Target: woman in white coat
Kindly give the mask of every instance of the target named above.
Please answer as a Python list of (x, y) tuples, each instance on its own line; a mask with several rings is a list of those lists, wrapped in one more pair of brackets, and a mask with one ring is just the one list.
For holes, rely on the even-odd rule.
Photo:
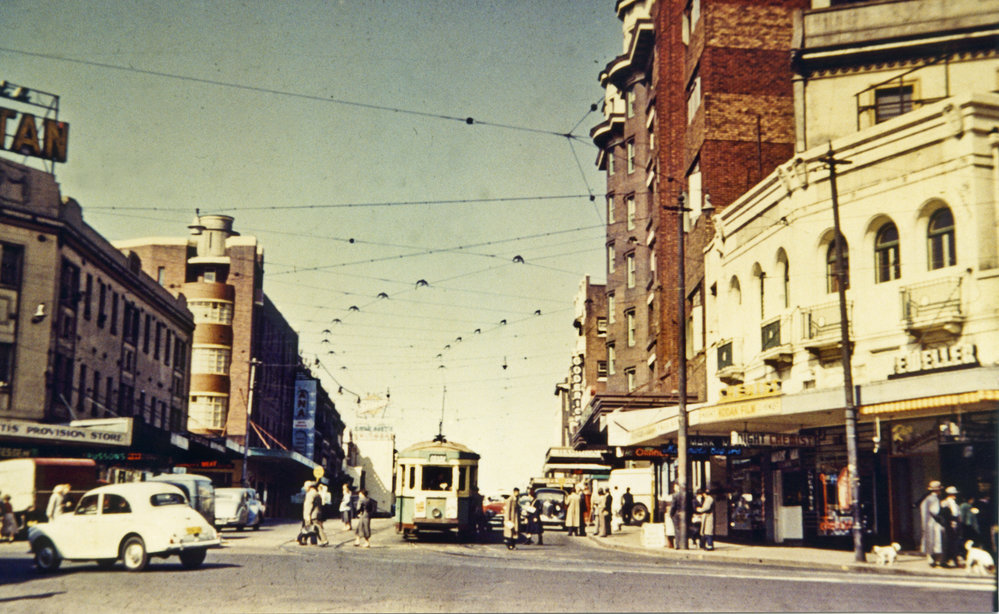
[(519, 501), (519, 488), (514, 488), (512, 494), (506, 501), (503, 514), (503, 533), (507, 548), (511, 550), (515, 548), (519, 536), (520, 526)]

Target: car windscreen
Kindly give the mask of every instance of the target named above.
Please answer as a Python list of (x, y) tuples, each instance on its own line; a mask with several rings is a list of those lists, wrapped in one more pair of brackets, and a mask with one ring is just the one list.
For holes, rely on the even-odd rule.
[(186, 505), (186, 500), (182, 494), (166, 492), (164, 493), (158, 493), (151, 496), (150, 501), (151, 505), (155, 507), (171, 505)]
[(566, 498), (563, 492), (557, 491), (541, 491), (536, 494), (537, 499), (544, 499), (556, 501), (561, 502)]

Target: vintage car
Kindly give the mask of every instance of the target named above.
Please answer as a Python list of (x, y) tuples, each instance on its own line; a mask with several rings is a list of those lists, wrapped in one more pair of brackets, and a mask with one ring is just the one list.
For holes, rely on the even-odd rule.
[(215, 527), (220, 530), (227, 527), (233, 527), (240, 531), (251, 523), (247, 489), (235, 487), (215, 488)]
[(61, 515), (51, 522), (37, 524), (29, 529), (28, 537), (37, 567), (43, 571), (52, 571), (58, 568), (63, 560), (95, 560), (101, 568), (111, 568), (120, 559), (128, 571), (142, 571), (151, 557), (166, 557), (177, 554), (184, 568), (192, 569), (200, 566), (205, 559), (207, 548), (221, 547), (219, 535), (204, 517), (189, 506), (183, 492), (174, 485), (156, 482), (139, 482), (101, 486), (84, 493), (74, 512)]

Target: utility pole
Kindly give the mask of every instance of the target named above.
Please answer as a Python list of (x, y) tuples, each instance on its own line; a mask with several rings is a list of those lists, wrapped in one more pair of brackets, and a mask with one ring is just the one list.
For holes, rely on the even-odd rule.
[(250, 364), (249, 387), (247, 398), (247, 402), (244, 439), (243, 448), (243, 458), (241, 474), (241, 483), (243, 487), (251, 487), (248, 483), (248, 470), (247, 472), (250, 432), (250, 428), (252, 417), (253, 399), (255, 387), (255, 376), (256, 368), (260, 362), (255, 359), (251, 359)]
[(845, 403), (845, 431), (847, 448), (848, 478), (850, 482), (851, 504), (853, 520), (852, 532), (856, 562), (865, 562), (866, 558), (862, 542), (862, 536), (859, 498), (860, 494), (856, 424), (856, 409), (852, 377), (851, 358), (852, 350), (849, 333), (849, 325), (845, 292), (848, 281), (848, 275), (844, 258), (844, 239), (841, 234), (838, 204), (837, 179), (836, 166), (842, 164), (851, 164), (848, 160), (836, 159), (830, 142), (828, 153), (818, 160), (825, 164), (829, 171), (836, 257), (835, 273), (836, 277), (840, 320), (841, 346), (841, 357)]
[(685, 205), (685, 198), (682, 192), (677, 197), (677, 207), (664, 206), (665, 210), (676, 211), (677, 239), (677, 332), (676, 362), (678, 373), (677, 481), (681, 495), (680, 499), (681, 509), (679, 526), (675, 527), (678, 549), (687, 550), (688, 520), (686, 516), (687, 503), (690, 499), (688, 475), (689, 475), (688, 438), (688, 418), (686, 409), (687, 385), (686, 354), (686, 314), (685, 303), (686, 299), (685, 276), (685, 244), (684, 213), (689, 210)]

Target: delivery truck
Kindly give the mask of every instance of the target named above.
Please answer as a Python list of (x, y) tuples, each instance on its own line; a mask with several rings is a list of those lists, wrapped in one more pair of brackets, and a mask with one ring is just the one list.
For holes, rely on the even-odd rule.
[(11, 495), (11, 504), (20, 529), (18, 538), (26, 537), (27, 527), (39, 522), (47, 521), (45, 514), (48, 501), (56, 484), (70, 484), (70, 490), (64, 501), (67, 506), (74, 506), (85, 492), (99, 485), (98, 467), (93, 459), (43, 458), (19, 458), (0, 461), (0, 493)]

